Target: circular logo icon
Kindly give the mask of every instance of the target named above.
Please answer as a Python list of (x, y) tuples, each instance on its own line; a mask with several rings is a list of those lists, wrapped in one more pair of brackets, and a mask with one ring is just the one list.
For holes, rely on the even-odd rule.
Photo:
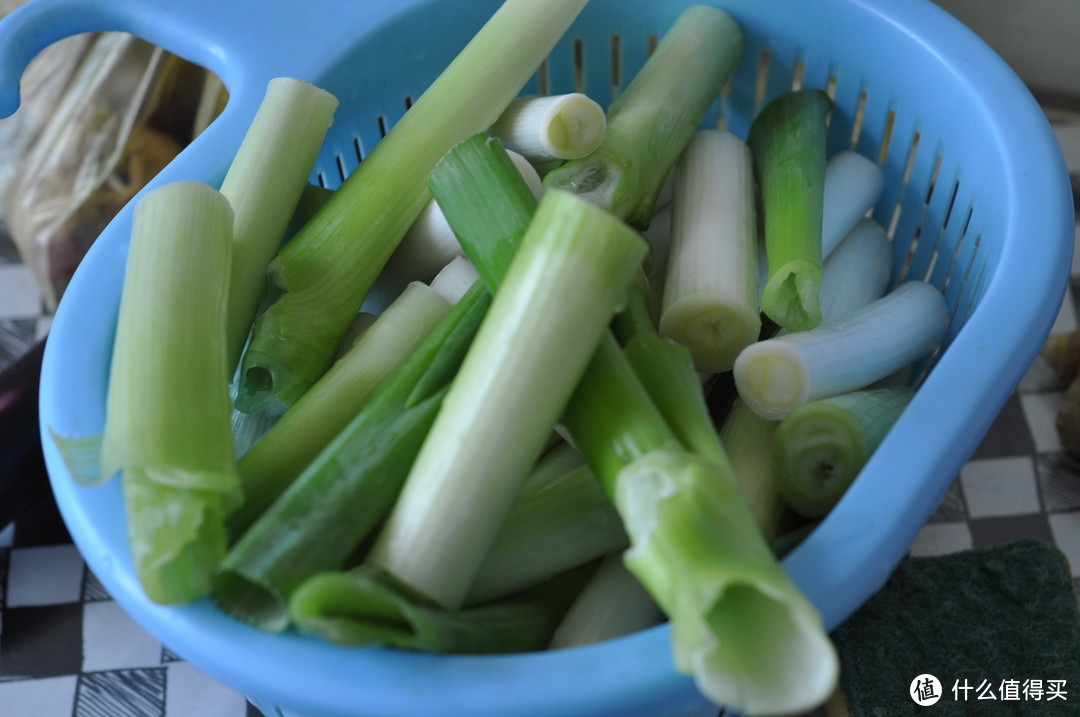
[(942, 686), (939, 680), (934, 676), (930, 674), (921, 674), (912, 681), (909, 690), (909, 694), (915, 703), (921, 706), (929, 706), (935, 704), (941, 699), (942, 693)]

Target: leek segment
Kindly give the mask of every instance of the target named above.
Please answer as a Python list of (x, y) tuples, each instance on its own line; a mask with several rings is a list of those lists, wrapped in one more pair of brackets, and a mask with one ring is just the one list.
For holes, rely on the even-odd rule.
[(657, 624), (663, 620), (662, 612), (642, 585), (624, 566), (621, 554), (612, 554), (605, 558), (568, 610), (552, 637), (549, 650), (594, 643), (633, 633)]
[(942, 294), (928, 282), (910, 281), (852, 314), (809, 331), (800, 331), (753, 344), (742, 352), (736, 361), (733, 372), (739, 395), (756, 414), (771, 420), (781, 420), (794, 408), (810, 401), (860, 389), (881, 380), (934, 350), (944, 338), (949, 324), (948, 310)]
[(609, 109), (605, 139), (594, 152), (583, 158), (569, 161), (545, 176), (544, 186), (573, 192), (641, 229), (648, 227), (658, 195), (676, 161), (741, 58), (744, 44), (742, 33), (734, 19), (724, 11), (708, 6), (694, 6), (680, 14), (643, 67)]
[(782, 535), (791, 517), (790, 510), (782, 498), (773, 466), (773, 454), (776, 430), (780, 423), (762, 418), (749, 409), (743, 401), (736, 397), (720, 430), (720, 439), (726, 450), (740, 488), (754, 516), (759, 529), (766, 539), (772, 541)]
[(822, 321), (817, 293), (822, 271), (822, 232), (826, 154), (826, 119), (831, 106), (831, 99), (823, 91), (806, 89), (782, 95), (766, 106), (754, 121), (748, 139), (761, 192), (768, 274), (761, 296), (762, 312), (781, 327), (794, 331), (812, 329)]
[(512, 653), (539, 650), (546, 646), (561, 616), (587, 577), (588, 567), (561, 575), (545, 584), (517, 594), (507, 599), (464, 610), (448, 611), (425, 601), (375, 567), (364, 565), (349, 571), (318, 573), (300, 586), (290, 599), (290, 612), (299, 629), (322, 637), (335, 644), (363, 646), (382, 646), (435, 653), (472, 654)]
[(752, 160), (747, 145), (730, 133), (704, 129), (695, 134), (682, 157), (677, 172), (672, 233), (659, 327), (660, 333), (690, 348), (696, 369), (704, 373), (718, 373), (730, 370), (738, 353), (758, 338), (761, 329), (759, 291), (757, 275), (757, 233)]
[(400, 497), (370, 555), (371, 560), (439, 604), (452, 608), (459, 607), (522, 483), (540, 453), (647, 249), (643, 238), (607, 213), (565, 192), (546, 192), (451, 388), (444, 405), (414, 465)]
[(777, 563), (734, 481), (718, 480), (716, 467), (703, 459), (680, 451), (658, 450), (628, 465), (616, 478), (615, 501), (632, 543), (624, 561), (670, 618), (675, 668), (694, 677), (698, 689), (711, 700), (751, 714), (793, 714), (823, 703), (835, 688), (840, 665), (819, 613)]
[(592, 99), (580, 92), (542, 97), (527, 97), (515, 99), (488, 130), (489, 134), (500, 139), (507, 148), (519, 153), (531, 162), (541, 163), (562, 159), (576, 159), (587, 155), (596, 149), (603, 140), (606, 129), (606, 118), (603, 109)]
[(307, 182), (338, 104), (333, 95), (306, 82), (290, 78), (274, 78), (268, 84), (265, 96), (221, 185), (221, 191), (234, 210), (234, 244), (227, 327), (230, 368), (236, 366), (266, 287), (266, 269), (278, 250)]
[(579, 453), (564, 442), (544, 456), (529, 475), (470, 587), (465, 604), (475, 605), (508, 595), (613, 552), (626, 548), (628, 541), (617, 512)]
[(906, 387), (877, 388), (843, 394), (805, 404), (794, 409), (778, 426), (775, 440), (774, 465), (780, 491), (787, 503), (799, 514), (812, 518), (820, 518), (827, 514), (838, 501), (910, 401), (914, 391)]
[(149, 598), (158, 603), (185, 603), (204, 596), (209, 590), (211, 573), (225, 552), (224, 512), (237, 506), (240, 496), (232, 445), (225, 322), (231, 254), (233, 212), (219, 192), (196, 182), (177, 182), (144, 194), (136, 206), (108, 386), (105, 430), (101, 451), (101, 478), (121, 472), (131, 552), (137, 574)]
[(271, 280), (284, 293), (257, 320), (242, 365), (242, 389), (252, 411), (271, 397), (290, 406), (327, 370), (340, 339), (387, 260), (429, 199), (426, 183), (432, 167), (454, 144), (491, 125), (520, 91), (584, 6), (587, 0), (507, 0), (300, 232), (283, 248), (271, 265)]

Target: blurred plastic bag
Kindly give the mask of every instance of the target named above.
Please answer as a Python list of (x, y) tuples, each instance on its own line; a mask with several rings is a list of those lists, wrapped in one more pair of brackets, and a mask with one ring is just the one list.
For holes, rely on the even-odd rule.
[(34, 60), (23, 79), (23, 105), (10, 128), (0, 123), (0, 128), (16, 137), (3, 151), (0, 184), (4, 221), (24, 261), (38, 279), (48, 312), (53, 310), (88, 247), (121, 207), (189, 142), (192, 124), (202, 87), (204, 71), (126, 33), (102, 33), (71, 38), (58, 43)]

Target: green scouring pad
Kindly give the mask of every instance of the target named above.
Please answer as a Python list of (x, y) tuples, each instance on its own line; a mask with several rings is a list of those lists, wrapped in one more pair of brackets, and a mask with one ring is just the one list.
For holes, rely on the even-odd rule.
[[(1080, 715), (1080, 613), (1067, 560), (1055, 547), (1039, 540), (1025, 539), (997, 547), (959, 552), (937, 557), (905, 558), (884, 587), (832, 634), (842, 661), (841, 684), (852, 717), (945, 716)], [(912, 683), (921, 675), (934, 675), (941, 685), (934, 691), (932, 682)], [(940, 695), (935, 703), (922, 705), (915, 698), (930, 703), (933, 691)]]

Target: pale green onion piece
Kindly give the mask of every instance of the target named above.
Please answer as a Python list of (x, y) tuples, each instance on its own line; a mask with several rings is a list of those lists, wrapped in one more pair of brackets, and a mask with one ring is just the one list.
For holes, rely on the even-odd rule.
[(826, 121), (831, 105), (829, 96), (820, 90), (804, 89), (783, 94), (768, 104), (753, 122), (747, 141), (752, 153), (756, 176), (760, 188), (768, 271), (761, 297), (762, 311), (779, 326), (794, 331), (810, 329), (819, 324), (821, 319), (817, 293), (822, 271), (822, 227), (826, 142)]
[(761, 417), (779, 420), (795, 407), (811, 401), (864, 388), (932, 351), (943, 339), (949, 323), (948, 310), (941, 293), (929, 283), (912, 281), (904, 284), (854, 313), (813, 330), (797, 332), (753, 344), (741, 353), (735, 364), (734, 375), (740, 397)]
[(259, 441), (239, 460), (238, 467), (244, 490), (244, 505), (230, 520), (230, 527), (238, 534), (248, 527), (343, 429), (362, 409), (389, 375), (408, 359), (450, 309), (450, 304), (430, 287), (415, 281), (360, 335), (356, 342), (307, 393), (289, 409)]
[(460, 604), (529, 470), (538, 457), (647, 249), (639, 235), (605, 212), (565, 192), (546, 192), (440, 411), (369, 559), (438, 603), (454, 609)]
[(291, 617), (301, 631), (319, 636), (335, 644), (353, 646), (380, 646), (433, 653), (470, 654), (501, 654), (541, 650), (545, 647), (560, 619), (586, 579), (588, 568), (583, 568), (501, 601), (458, 611), (449, 611), (430, 604), (372, 566), (363, 565), (350, 571), (319, 573), (306, 580), (292, 595), (289, 606)]
[(342, 339), (335, 356), (335, 361), (339, 360), (346, 355), (364, 332), (373, 325), (378, 318), (377, 314), (361, 311), (354, 318)]
[(231, 436), (225, 317), (231, 256), (233, 214), (224, 196), (208, 186), (193, 182), (176, 182), (148, 192), (136, 203), (107, 394), (105, 430), (101, 452), (101, 474), (106, 479), (120, 470), (128, 523), (128, 539), (137, 575), (148, 597), (156, 603), (187, 603), (209, 592), (211, 572), (225, 553), (225, 511), (236, 506), (240, 496)]
[(893, 255), (891, 243), (880, 225), (872, 219), (860, 219), (824, 261), (822, 281), (819, 290), (819, 302), (824, 323), (844, 317), (884, 295), (891, 275)]
[(531, 162), (543, 162), (555, 159), (576, 159), (587, 155), (596, 149), (604, 138), (606, 127), (606, 118), (603, 109), (592, 99), (580, 92), (540, 97), (523, 97), (514, 100), (488, 130), (489, 134), (500, 139), (506, 147), (519, 153)]
[(737, 482), (752, 511), (758, 526), (765, 538), (771, 541), (780, 536), (791, 521), (791, 512), (782, 498), (773, 468), (773, 452), (776, 430), (780, 422), (762, 418), (749, 409), (742, 400), (735, 398), (719, 432), (720, 440), (725, 448)]
[(659, 193), (676, 161), (742, 57), (744, 44), (741, 30), (731, 16), (717, 8), (699, 5), (684, 10), (665, 34), (644, 66), (609, 108), (606, 135), (599, 148), (584, 158), (569, 161), (544, 177), (545, 186), (572, 191), (641, 229), (648, 226)]
[(267, 267), (278, 251), (297, 204), (306, 186), (316, 158), (339, 103), (336, 97), (322, 89), (298, 79), (279, 77), (268, 82), (265, 96), (221, 185), (221, 192), (229, 201), (235, 214), (234, 245), (227, 328), (230, 367), (236, 366), (265, 292)]
[[(392, 292), (394, 286), (413, 280), (430, 281), (441, 268), (457, 257), (464, 255), (464, 251), (438, 203), (433, 198), (406, 234), (390, 259), (378, 283), (381, 290)], [(515, 152), (507, 151), (508, 155), (538, 201), (542, 193), (542, 184), (536, 171), (526, 159)]]
[(271, 266), (271, 278), (284, 294), (257, 319), (243, 362), (243, 394), (252, 409), (272, 396), (286, 404), (294, 403), (328, 368), (339, 340), (396, 246), (428, 201), (427, 178), (435, 163), (458, 142), (491, 125), (518, 94), (584, 6), (587, 0), (507, 0), (348, 178), (327, 203), (282, 250)]
[(835, 155), (827, 161), (824, 187), (822, 225), (822, 256), (827, 258), (842, 240), (879, 200), (884, 186), (884, 175), (879, 166), (869, 159), (853, 151), (845, 151)]
[(595, 643), (633, 633), (657, 624), (663, 620), (663, 613), (637, 579), (624, 567), (622, 554), (612, 554), (604, 559), (595, 573), (572, 604), (552, 636), (548, 649), (559, 649)]
[(836, 685), (839, 662), (820, 615), (776, 561), (734, 481), (719, 479), (714, 464), (681, 451), (656, 450), (626, 466), (617, 477), (614, 498), (633, 546), (625, 553), (625, 565), (646, 587), (670, 620), (674, 662), (678, 671), (693, 675), (697, 688), (711, 700), (749, 714), (794, 714), (810, 710), (824, 702)]
[(718, 373), (730, 370), (739, 352), (759, 337), (761, 326), (757, 266), (757, 234), (752, 159), (746, 145), (733, 134), (716, 130), (697, 131), (684, 153), (678, 167), (670, 249), (659, 326), (660, 334), (689, 347), (698, 372)]
[[(881, 297), (885, 292), (891, 275), (892, 259), (891, 244), (882, 228), (874, 220), (863, 218), (856, 225), (825, 260), (818, 294), (822, 315), (822, 324), (844, 317)], [(789, 333), (786, 329), (781, 329), (774, 335), (779, 336)]]
[(446, 265), (435, 277), (431, 282), (430, 288), (451, 304), (456, 304), (475, 283), (480, 278), (478, 272), (464, 256), (458, 256)]
[(465, 605), (475, 605), (512, 594), (627, 546), (628, 541), (616, 510), (580, 454), (563, 442), (543, 457), (529, 475), (469, 588)]
[(775, 439), (774, 464), (780, 492), (793, 510), (806, 517), (819, 518), (827, 514), (839, 500), (910, 401), (914, 391), (905, 387), (857, 391), (807, 403), (794, 409), (779, 424)]

